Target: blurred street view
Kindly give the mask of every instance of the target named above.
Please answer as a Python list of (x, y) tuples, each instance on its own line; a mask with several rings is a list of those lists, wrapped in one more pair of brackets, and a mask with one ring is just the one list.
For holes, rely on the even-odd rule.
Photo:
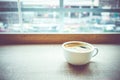
[(105, 32), (120, 32), (120, 0), (75, 0), (61, 0), (63, 1), (57, 0), (20, 0), (22, 1), (16, 0), (0, 0), (0, 32), (65, 32), (69, 33), (74, 32), (74, 33), (85, 32), (96, 32), (100, 33)]

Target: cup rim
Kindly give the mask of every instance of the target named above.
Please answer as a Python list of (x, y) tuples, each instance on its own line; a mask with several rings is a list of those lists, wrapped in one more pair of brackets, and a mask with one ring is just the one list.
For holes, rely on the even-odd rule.
[[(67, 51), (75, 53), (88, 53), (93, 51), (95, 47), (91, 44), (87, 42), (79, 41), (66, 41), (68, 42), (64, 42), (62, 45), (62, 48)], [(69, 44), (67, 43), (82, 43), (86, 44), (92, 48), (88, 51), (83, 52), (75, 51), (69, 49), (64, 46), (65, 44)]]

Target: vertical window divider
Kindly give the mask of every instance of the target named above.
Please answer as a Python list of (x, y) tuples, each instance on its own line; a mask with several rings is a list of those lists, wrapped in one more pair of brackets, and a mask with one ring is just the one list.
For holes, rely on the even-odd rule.
[(63, 0), (59, 0), (60, 8), (59, 12), (60, 10), (60, 31), (62, 27), (63, 29), (64, 25), (64, 18), (63, 20), (64, 16), (64, 10), (63, 12), (64, 8), (63, 10), (64, 6), (64, 1)]
[(22, 14), (21, 5), (21, 1), (19, 0), (17, 0), (18, 12), (19, 23), (19, 27), (21, 27), (21, 30), (19, 31), (23, 32), (23, 27)]
[[(94, 0), (91, 0), (92, 3), (91, 8), (92, 10), (94, 6)], [(93, 12), (90, 12), (90, 17), (92, 17), (93, 16)]]

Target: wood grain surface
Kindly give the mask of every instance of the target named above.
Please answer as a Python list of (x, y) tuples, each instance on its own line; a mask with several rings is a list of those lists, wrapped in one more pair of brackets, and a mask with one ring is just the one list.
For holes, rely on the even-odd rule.
[(0, 44), (35, 44), (44, 43), (42, 44), (51, 43), (49, 44), (58, 43), (62, 43), (67, 41), (71, 41), (75, 40), (80, 41), (84, 41), (96, 44), (112, 44), (110, 43), (115, 44), (120, 44), (120, 34), (0, 34)]
[(93, 45), (99, 49), (99, 54), (92, 59), (91, 59), (90, 63), (87, 64), (82, 66), (75, 66), (68, 64), (64, 58), (63, 51), (61, 47), (61, 44), (42, 44), (34, 45), (36, 44), (31, 45), (25, 44), (27, 45), (1, 45), (0, 48), (0, 80), (120, 80), (120, 45), (115, 45), (95, 44)]

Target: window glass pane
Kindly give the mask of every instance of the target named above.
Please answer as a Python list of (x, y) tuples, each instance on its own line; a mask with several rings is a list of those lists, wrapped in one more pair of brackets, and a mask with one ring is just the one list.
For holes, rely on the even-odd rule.
[(90, 8), (92, 6), (99, 6), (99, 0), (64, 0), (64, 7), (67, 8), (82, 8), (80, 7), (85, 8)]
[(91, 9), (93, 5), (93, 8), (97, 8), (108, 9), (119, 8), (120, 6), (120, 0), (64, 0), (64, 7), (67, 8), (90, 8), (91, 6)]
[(120, 8), (120, 0), (100, 0), (99, 2), (99, 6), (104, 9), (111, 9), (116, 8)]
[(29, 31), (32, 32), (56, 32), (59, 27), (59, 23), (60, 25), (59, 20), (59, 13), (57, 12), (25, 12), (21, 13), (23, 14), (23, 21), (24, 31), (29, 32)]
[(7, 0), (9, 1), (5, 0), (2, 1), (0, 0), (0, 11), (1, 9), (0, 14), (0, 32), (4, 32), (8, 31), (6, 32), (13, 31), (19, 31), (20, 29), (21, 28), (17, 26), (19, 23), (18, 13), (17, 8), (17, 1), (13, 0), (15, 1), (11, 1)]
[(22, 4), (21, 2), (23, 8), (27, 7), (31, 8), (29, 7), (36, 8), (58, 8), (59, 6), (59, 0), (21, 0)]
[(75, 32), (73, 33), (86, 32), (100, 32), (98, 33), (107, 32), (120, 32), (120, 0), (0, 0), (0, 32), (60, 32), (65, 33), (70, 32), (68, 33)]
[(120, 32), (120, 13), (106, 12), (97, 13), (93, 12), (95, 13), (87, 12), (80, 12), (82, 13), (76, 12), (69, 12), (65, 14), (64, 23), (63, 33), (64, 32)]
[(4, 13), (0, 13), (0, 17), (1, 15), (0, 20), (0, 31), (4, 31), (2, 32), (7, 31), (9, 31), (7, 32), (12, 31), (20, 31), (19, 21), (18, 17), (18, 13), (16, 12), (6, 12)]
[(48, 10), (56, 8), (59, 8), (59, 0), (44, 0), (46, 1), (42, 0), (33, 0), (35, 1), (31, 0), (21, 0), (21, 8), (24, 8), (22, 9), (26, 8), (26, 10), (22, 11), (23, 28), (23, 31), (26, 32), (55, 32), (59, 31), (57, 30), (59, 27), (59, 13), (55, 11), (48, 11)]

